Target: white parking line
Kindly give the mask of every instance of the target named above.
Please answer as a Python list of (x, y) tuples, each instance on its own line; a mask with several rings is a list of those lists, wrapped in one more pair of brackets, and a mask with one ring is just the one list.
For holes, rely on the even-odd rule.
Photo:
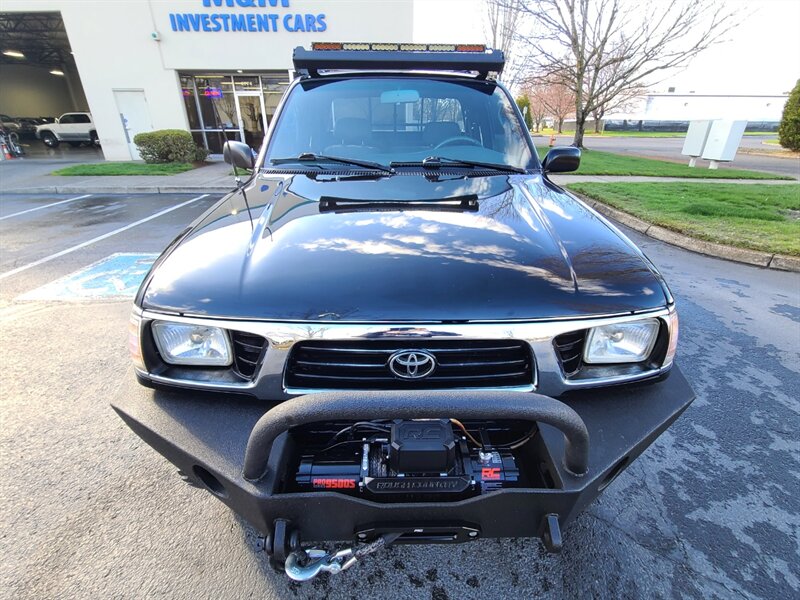
[(25, 210), (15, 213), (1, 217), (0, 216), (0, 221), (25, 214), (44, 209), (56, 206), (70, 202), (87, 198), (91, 196), (91, 194), (88, 194), (48, 204)]
[(206, 197), (210, 194), (204, 194), (195, 198), (163, 210), (125, 226), (86, 241), (33, 262), (0, 274), (0, 280), (1, 280), (50, 261), (121, 233), (139, 225), (160, 217), (168, 213), (193, 203)]

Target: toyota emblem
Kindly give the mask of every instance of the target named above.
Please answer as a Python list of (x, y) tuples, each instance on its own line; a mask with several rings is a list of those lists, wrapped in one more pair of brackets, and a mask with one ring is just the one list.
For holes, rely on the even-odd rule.
[(391, 355), (388, 362), (388, 366), (391, 372), (397, 377), (404, 379), (420, 379), (426, 377), (432, 373), (436, 367), (436, 358), (430, 353), (423, 350), (401, 350)]

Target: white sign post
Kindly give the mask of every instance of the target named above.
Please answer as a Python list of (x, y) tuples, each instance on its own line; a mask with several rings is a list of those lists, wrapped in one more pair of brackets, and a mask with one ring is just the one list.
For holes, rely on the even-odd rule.
[(695, 167), (697, 158), (702, 155), (713, 121), (709, 120), (695, 120), (690, 122), (681, 154), (690, 157), (689, 167)]
[(709, 169), (717, 169), (720, 161), (730, 162), (734, 160), (737, 151), (747, 124), (747, 120), (736, 120), (721, 119), (713, 121), (704, 149), (702, 153), (702, 158), (710, 161)]

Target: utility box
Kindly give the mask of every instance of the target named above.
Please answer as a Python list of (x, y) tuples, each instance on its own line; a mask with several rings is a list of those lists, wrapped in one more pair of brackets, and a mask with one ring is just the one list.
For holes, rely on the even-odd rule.
[(711, 120), (694, 120), (690, 122), (681, 154), (690, 157), (689, 167), (694, 167), (698, 157), (702, 156), (709, 134), (713, 121)]
[(733, 161), (739, 146), (747, 124), (747, 120), (736, 120), (721, 119), (713, 121), (701, 158), (712, 161), (709, 168), (716, 169), (718, 161)]

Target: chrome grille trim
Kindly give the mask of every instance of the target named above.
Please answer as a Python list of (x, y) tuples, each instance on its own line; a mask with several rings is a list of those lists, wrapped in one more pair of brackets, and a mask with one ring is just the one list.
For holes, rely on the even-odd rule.
[(553, 339), (562, 334), (608, 324), (634, 321), (646, 318), (659, 318), (669, 327), (669, 308), (659, 310), (633, 314), (569, 320), (521, 321), (446, 324), (378, 323), (370, 324), (310, 322), (306, 323), (239, 320), (165, 314), (147, 310), (141, 311), (142, 325), (151, 320), (167, 320), (175, 322), (202, 324), (249, 333), (263, 337), (267, 340), (267, 349), (252, 381), (234, 384), (169, 378), (138, 370), (140, 375), (155, 382), (190, 388), (249, 393), (265, 400), (280, 401), (304, 394), (333, 390), (284, 387), (284, 371), (288, 356), (295, 342), (319, 339), (347, 341), (373, 339), (404, 339), (411, 349), (415, 339), (451, 339), (521, 340), (529, 344), (533, 355), (536, 379), (531, 386), (489, 388), (523, 392), (537, 391), (545, 395), (558, 396), (572, 389), (624, 383), (655, 377), (669, 370), (670, 364), (632, 375), (609, 376), (592, 379), (569, 379), (564, 375)]

